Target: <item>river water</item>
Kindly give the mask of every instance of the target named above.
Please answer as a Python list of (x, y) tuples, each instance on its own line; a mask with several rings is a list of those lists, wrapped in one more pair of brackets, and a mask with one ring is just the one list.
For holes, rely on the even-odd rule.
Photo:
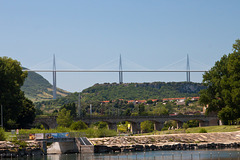
[(11, 158), (3, 158), (7, 160), (13, 159), (11, 160), (137, 160), (190, 160), (240, 160), (240, 149), (226, 149), (224, 150), (199, 150), (177, 151), (158, 151), (138, 152), (122, 153), (116, 154), (118, 153), (112, 154), (60, 154), (50, 155), (25, 157)]

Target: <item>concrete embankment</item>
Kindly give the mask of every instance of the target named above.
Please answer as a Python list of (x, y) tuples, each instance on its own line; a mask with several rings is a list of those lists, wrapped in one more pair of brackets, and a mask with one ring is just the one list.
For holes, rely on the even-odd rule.
[(111, 137), (103, 138), (90, 138), (91, 142), (96, 146), (94, 148), (96, 153), (117, 152), (127, 152), (157, 150), (176, 150), (199, 149), (213, 149), (236, 148), (240, 148), (240, 131), (236, 132), (229, 132), (207, 133), (181, 134), (158, 135), (138, 136)]

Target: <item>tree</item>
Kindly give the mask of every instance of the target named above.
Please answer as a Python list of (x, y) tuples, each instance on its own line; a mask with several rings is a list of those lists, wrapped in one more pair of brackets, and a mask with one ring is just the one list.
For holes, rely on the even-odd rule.
[(236, 40), (236, 42), (233, 46), (233, 52), (227, 55), (224, 55), (220, 60), (215, 63), (214, 67), (211, 68), (210, 71), (204, 73), (203, 78), (203, 83), (207, 88), (201, 91), (200, 102), (201, 104), (208, 105), (207, 114), (212, 113), (218, 113), (218, 116), (226, 125), (228, 121), (233, 121), (239, 118), (240, 112), (240, 73), (240, 40)]
[(22, 99), (22, 103), (21, 107), (22, 106), (19, 110), (18, 118), (17, 121), (19, 125), (20, 128), (24, 128), (29, 122), (33, 122), (33, 121), (35, 118), (35, 108), (32, 101), (26, 98), (24, 98)]
[(81, 130), (86, 129), (89, 127), (82, 121), (76, 121), (78, 122), (73, 122), (70, 127), (72, 130)]
[(169, 111), (168, 110), (165, 106), (161, 105), (158, 105), (157, 107), (153, 109), (153, 114), (158, 115), (169, 115)]
[(98, 129), (105, 129), (103, 128), (107, 129), (108, 128), (108, 124), (105, 122), (100, 121), (97, 125)]
[(142, 132), (152, 132), (154, 130), (154, 126), (153, 122), (149, 121), (145, 121), (140, 124)]
[(0, 141), (5, 141), (6, 139), (5, 131), (1, 126), (0, 128)]
[(70, 127), (73, 121), (73, 120), (70, 113), (71, 112), (70, 110), (66, 110), (64, 107), (59, 113), (57, 119), (57, 123), (59, 126), (66, 127)]
[(76, 104), (74, 103), (68, 103), (70, 104), (65, 104), (60, 108), (60, 112), (64, 107), (66, 110), (70, 110), (70, 112), (71, 116), (75, 118), (76, 116)]
[(0, 57), (0, 103), (3, 107), (4, 122), (4, 126), (8, 128), (7, 121), (9, 125), (10, 124), (14, 124), (11, 122), (15, 122), (18, 127), (22, 128), (26, 127), (34, 121), (35, 115), (35, 109), (32, 102), (25, 97), (24, 92), (22, 92), (20, 88), (23, 84), (25, 79), (27, 76), (27, 72), (23, 72), (22, 69), (20, 62), (17, 61), (7, 57)]
[(138, 112), (139, 115), (144, 115), (145, 113), (145, 107), (143, 103), (142, 103), (139, 105)]
[(182, 127), (186, 130), (188, 127), (189, 129), (189, 125), (187, 123), (183, 123)]
[(127, 116), (131, 116), (131, 110), (132, 109), (128, 108), (124, 111), (124, 115)]

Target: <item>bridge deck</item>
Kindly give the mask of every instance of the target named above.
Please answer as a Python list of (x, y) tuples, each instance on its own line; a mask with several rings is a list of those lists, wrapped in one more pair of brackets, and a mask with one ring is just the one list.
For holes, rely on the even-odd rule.
[(37, 139), (34, 141), (45, 142), (50, 142), (48, 143), (53, 142), (74, 142), (75, 140), (75, 138), (52, 138), (48, 139)]

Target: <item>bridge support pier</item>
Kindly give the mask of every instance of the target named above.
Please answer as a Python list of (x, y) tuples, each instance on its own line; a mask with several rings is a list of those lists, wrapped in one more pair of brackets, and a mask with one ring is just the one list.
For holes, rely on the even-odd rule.
[(177, 121), (177, 129), (178, 129), (182, 128), (183, 124), (183, 122), (179, 121)]
[(133, 134), (137, 134), (140, 133), (141, 129), (140, 122), (134, 123), (136, 122), (132, 122), (131, 125), (131, 131)]
[(163, 129), (164, 123), (163, 122), (154, 122), (154, 130), (161, 131), (162, 127)]
[(115, 123), (108, 123), (108, 127), (109, 129), (117, 131), (117, 124)]
[(44, 154), (47, 154), (47, 143), (42, 141), (43, 142), (39, 142), (40, 145), (42, 149)]
[(209, 121), (199, 121), (199, 127), (208, 126), (209, 126)]
[(209, 121), (209, 126), (215, 126), (219, 125), (219, 120), (217, 119), (213, 119)]

